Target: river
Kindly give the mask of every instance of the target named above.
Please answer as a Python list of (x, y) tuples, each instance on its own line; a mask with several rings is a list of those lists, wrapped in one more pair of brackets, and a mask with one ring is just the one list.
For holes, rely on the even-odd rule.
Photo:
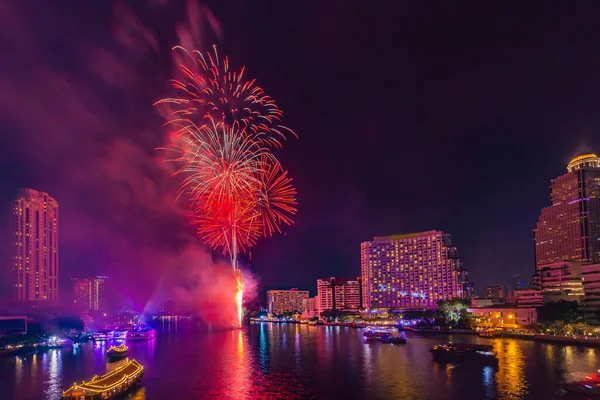
[[(513, 339), (485, 339), (461, 335), (423, 335), (408, 333), (408, 344), (362, 343), (361, 330), (348, 327), (332, 327), (289, 324), (257, 323), (243, 329), (223, 332), (208, 332), (192, 320), (165, 319), (157, 322), (157, 337), (151, 341), (129, 343), (129, 357), (137, 359), (146, 368), (142, 387), (128, 397), (137, 400), (190, 399), (534, 399), (573, 398), (560, 392), (558, 382), (580, 377), (600, 367), (600, 349), (552, 344)], [(108, 362), (104, 354), (107, 344), (90, 342), (75, 347), (16, 357), (0, 358), (0, 399), (58, 399), (62, 390), (74, 383), (101, 374), (120, 364)], [(428, 350), (435, 344), (448, 341), (486, 343), (493, 344), (499, 359), (498, 368), (463, 365), (446, 365), (434, 363)]]

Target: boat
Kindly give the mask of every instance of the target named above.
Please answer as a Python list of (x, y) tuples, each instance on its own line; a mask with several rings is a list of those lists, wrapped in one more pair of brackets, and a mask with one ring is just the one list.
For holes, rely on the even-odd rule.
[(43, 342), (43, 347), (47, 348), (48, 349), (61, 349), (63, 348), (65, 344), (65, 340), (60, 339), (56, 337), (51, 337), (45, 342)]
[(109, 360), (117, 360), (127, 356), (128, 352), (128, 348), (126, 345), (122, 344), (118, 346), (111, 346), (107, 351), (107, 356)]
[(144, 370), (143, 366), (135, 360), (131, 360), (126, 364), (113, 370), (102, 376), (95, 376), (90, 380), (86, 382), (85, 381), (80, 384), (75, 383), (69, 388), (62, 393), (61, 400), (73, 399), (82, 400), (102, 400), (119, 398), (125, 393), (131, 389), (139, 385), (143, 376)]
[(371, 326), (367, 326), (363, 332), (363, 336), (367, 339), (376, 339), (380, 337), (391, 335), (398, 335), (399, 333), (398, 328), (391, 326), (383, 326), (379, 327)]
[(376, 340), (380, 342), (386, 343), (397, 344), (404, 344), (408, 341), (404, 335), (383, 335), (385, 336), (378, 337)]
[(124, 340), (126, 339), (127, 331), (126, 329), (116, 329), (108, 333), (111, 340), (116, 340), (116, 341), (120, 340)]
[(496, 365), (498, 361), (491, 345), (473, 344), (464, 344), (449, 343), (435, 345), (430, 351), (433, 353), (434, 361), (441, 362), (456, 363), (465, 362), (472, 362)]
[(110, 332), (106, 331), (98, 331), (93, 333), (93, 340), (96, 341), (105, 341), (110, 339)]
[(567, 392), (579, 394), (596, 396), (600, 396), (600, 375), (593, 373), (595, 374), (585, 375), (584, 380), (571, 382), (563, 382), (559, 385)]
[(150, 328), (135, 328), (127, 332), (126, 336), (126, 340), (148, 340), (152, 339), (156, 336), (156, 332), (154, 329)]

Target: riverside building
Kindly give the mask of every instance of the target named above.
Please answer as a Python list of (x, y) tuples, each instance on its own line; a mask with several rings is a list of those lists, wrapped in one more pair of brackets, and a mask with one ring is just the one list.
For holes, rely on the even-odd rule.
[(12, 209), (13, 221), (13, 244), (14, 298), (18, 301), (58, 301), (58, 202), (46, 193), (30, 189), (21, 189), (14, 201)]
[(591, 152), (574, 157), (568, 164), (566, 173), (552, 180), (551, 187), (551, 205), (543, 208), (534, 233), (536, 269), (535, 279), (536, 285), (535, 289), (542, 297), (544, 302), (559, 300), (577, 301), (583, 304), (588, 314), (599, 307), (596, 298), (600, 295), (595, 288), (595, 268), (589, 266), (600, 262), (600, 158)]
[(370, 309), (386, 309), (435, 308), (440, 300), (465, 297), (464, 285), (469, 285), (466, 278), (466, 273), (462, 268), (462, 260), (458, 257), (456, 248), (452, 246), (451, 235), (440, 231), (433, 231), (381, 237), (375, 237), (373, 241), (368, 241), (361, 244), (362, 285), (363, 289), (363, 307)]
[(271, 290), (267, 291), (267, 301), (268, 313), (280, 315), (286, 312), (297, 312), (302, 313), (304, 309), (303, 304), (304, 299), (309, 297), (309, 292), (298, 290), (296, 287), (289, 290)]

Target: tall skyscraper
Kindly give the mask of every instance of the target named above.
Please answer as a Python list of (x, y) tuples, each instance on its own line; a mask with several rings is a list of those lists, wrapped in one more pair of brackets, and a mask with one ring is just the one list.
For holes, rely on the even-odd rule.
[(109, 278), (105, 276), (98, 276), (93, 278), (76, 278), (72, 279), (73, 283), (73, 299), (75, 304), (82, 309), (88, 311), (102, 311), (106, 310), (107, 303), (106, 292), (106, 284)]
[(317, 280), (318, 303), (317, 307), (320, 313), (326, 310), (348, 311), (362, 309), (362, 291), (361, 278), (345, 279), (332, 277)]
[(289, 290), (271, 290), (267, 291), (267, 301), (268, 313), (281, 315), (285, 312), (303, 312), (303, 300), (309, 297), (309, 291), (301, 291), (296, 288), (293, 288)]
[(363, 307), (371, 309), (404, 308), (434, 308), (439, 300), (464, 297), (463, 285), (467, 282), (462, 266), (462, 260), (458, 258), (456, 248), (452, 247), (450, 235), (436, 230), (424, 232), (383, 237), (375, 237), (373, 241), (361, 243), (361, 253), (363, 296)]
[(594, 154), (582, 154), (572, 159), (567, 167), (567, 173), (552, 180), (551, 189), (551, 205), (543, 209), (534, 233), (536, 262), (537, 266), (566, 261), (571, 262), (600, 262), (600, 158)]
[(58, 203), (46, 193), (28, 189), (21, 189), (13, 204), (13, 244), (14, 298), (19, 301), (58, 301)]

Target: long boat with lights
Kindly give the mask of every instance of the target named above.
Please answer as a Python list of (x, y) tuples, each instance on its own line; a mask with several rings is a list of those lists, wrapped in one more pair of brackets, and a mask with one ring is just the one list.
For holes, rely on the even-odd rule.
[(126, 364), (113, 370), (102, 376), (94, 376), (90, 381), (79, 384), (75, 383), (68, 389), (62, 393), (61, 400), (73, 399), (82, 400), (97, 400), (116, 399), (131, 389), (139, 385), (143, 376), (144, 370), (143, 366), (135, 360), (132, 360)]

